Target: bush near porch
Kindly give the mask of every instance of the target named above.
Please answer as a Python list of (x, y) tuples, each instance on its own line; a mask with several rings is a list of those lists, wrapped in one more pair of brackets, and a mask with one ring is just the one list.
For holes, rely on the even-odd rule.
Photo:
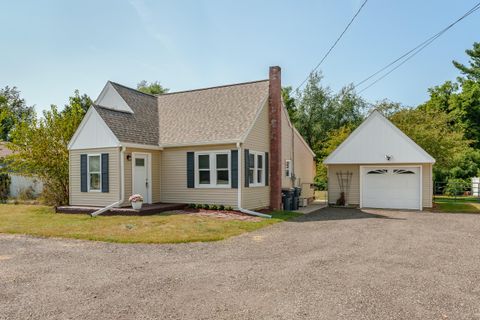
[(92, 219), (89, 215), (69, 214), (56, 214), (52, 208), (47, 206), (15, 205), (4, 204), (0, 206), (0, 233), (23, 234), (46, 237), (58, 237), (124, 243), (174, 243), (208, 241), (218, 241), (296, 217), (302, 214), (290, 212), (272, 212), (272, 219), (262, 219), (255, 221), (226, 220), (218, 218), (187, 214), (170, 213), (166, 212), (158, 215), (148, 216), (100, 216)]

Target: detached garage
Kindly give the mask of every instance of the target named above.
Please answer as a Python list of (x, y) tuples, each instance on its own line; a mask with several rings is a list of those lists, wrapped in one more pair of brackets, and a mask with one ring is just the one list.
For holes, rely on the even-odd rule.
[(419, 146), (388, 120), (379, 111), (373, 111), (370, 115), (343, 143), (325, 159), (324, 163), (328, 169), (328, 186), (329, 204), (336, 204), (354, 205), (364, 208), (381, 208), (421, 210), (425, 207), (432, 207), (432, 195), (433, 191), (432, 174), (432, 166), (435, 160)]

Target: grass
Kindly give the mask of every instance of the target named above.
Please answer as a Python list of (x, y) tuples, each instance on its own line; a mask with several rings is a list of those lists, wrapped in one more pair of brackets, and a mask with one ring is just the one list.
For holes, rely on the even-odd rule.
[(100, 216), (92, 219), (89, 215), (56, 214), (51, 207), (27, 205), (13, 205), (5, 204), (0, 206), (0, 233), (23, 234), (45, 237), (58, 237), (124, 243), (175, 243), (205, 241), (216, 241), (221, 240), (296, 217), (301, 214), (292, 212), (274, 212), (272, 219), (261, 219), (261, 221), (250, 221), (228, 220), (212, 217), (203, 217), (186, 214), (172, 214), (166, 213), (150, 216)]
[(473, 197), (457, 197), (457, 198), (446, 196), (436, 196), (434, 201), (435, 205), (435, 211), (451, 213), (480, 213), (480, 203), (478, 203), (479, 198)]

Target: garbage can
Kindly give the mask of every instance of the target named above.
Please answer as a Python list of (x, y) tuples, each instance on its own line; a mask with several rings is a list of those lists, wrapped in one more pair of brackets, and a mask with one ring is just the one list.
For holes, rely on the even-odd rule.
[(301, 190), (301, 188), (297, 187), (296, 186), (293, 190), (292, 208), (294, 210), (298, 210), (299, 206)]
[(293, 190), (289, 189), (283, 189), (282, 192), (282, 198), (283, 206), (283, 210), (288, 211), (294, 210), (293, 209)]

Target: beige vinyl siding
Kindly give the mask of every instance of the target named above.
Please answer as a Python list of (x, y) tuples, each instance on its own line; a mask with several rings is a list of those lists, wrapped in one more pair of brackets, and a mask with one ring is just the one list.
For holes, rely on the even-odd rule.
[(313, 156), (310, 151), (302, 140), (299, 136), (297, 132), (294, 132), (294, 170), (296, 178), (296, 185), (302, 188), (301, 197), (308, 198), (314, 198), (314, 187), (313, 189), (314, 178), (316, 174), (316, 165), (315, 160)]
[(335, 204), (341, 193), (339, 183), (338, 184), (337, 172), (352, 172), (352, 179), (349, 190), (347, 194), (347, 199), (348, 204), (355, 205), (360, 205), (360, 196), (359, 173), (359, 165), (355, 164), (351, 165), (328, 165), (328, 203)]
[(302, 193), (300, 197), (313, 198), (314, 190), (312, 186), (316, 172), (314, 157), (297, 131), (292, 129), (288, 120), (288, 114), (285, 110), (282, 113), (282, 157), (283, 161), (282, 166), (282, 188), (291, 188), (294, 186), (291, 178), (286, 176), (286, 160), (291, 160), (296, 178), (295, 185), (297, 187), (302, 187)]
[[(127, 148), (125, 151), (125, 169), (125, 177), (124, 175), (125, 183), (125, 197), (124, 202), (121, 206), (129, 206), (128, 198), (133, 194), (133, 182), (132, 178), (133, 158), (132, 153), (145, 153), (151, 155), (151, 179), (152, 179), (151, 183), (152, 203), (161, 202), (161, 182), (160, 184), (161, 176), (160, 172), (161, 168), (161, 151), (157, 150), (146, 149), (132, 148)], [(132, 156), (130, 161), (127, 160), (127, 156)]]
[(433, 195), (433, 190), (432, 169), (432, 164), (423, 164), (422, 167), (422, 203), (423, 207), (430, 208), (432, 207)]
[[(360, 180), (359, 178), (360, 164), (354, 164), (350, 165), (328, 165), (328, 202), (334, 204), (340, 196), (340, 189), (336, 173), (339, 172), (345, 172), (349, 171), (353, 173), (349, 192), (347, 200), (349, 204), (358, 205), (360, 204)], [(433, 182), (432, 181), (432, 164), (394, 164), (399, 166), (418, 165), (422, 165), (422, 206), (428, 208), (432, 207)], [(382, 167), (382, 164), (377, 165)]]
[(293, 160), (292, 137), (293, 132), (288, 120), (286, 112), (282, 112), (281, 121), (281, 128), (282, 150), (282, 188), (292, 188), (293, 186), (292, 180), (290, 177), (286, 177), (286, 160)]
[(198, 146), (175, 148), (167, 148), (162, 151), (162, 159), (160, 167), (161, 175), (160, 181), (161, 183), (161, 202), (170, 203), (188, 203), (225, 205), (235, 207), (237, 206), (237, 189), (227, 188), (187, 188), (187, 175), (186, 164), (187, 152), (225, 150), (231, 150), (236, 149), (236, 145), (221, 145), (217, 146)]
[[(69, 186), (69, 198), (70, 205), (87, 206), (106, 206), (112, 204), (120, 199), (120, 181), (119, 170), (120, 166), (119, 159), (119, 148), (102, 148), (97, 149), (69, 150), (69, 169), (70, 173)], [(80, 154), (100, 154), (103, 153), (109, 153), (109, 193), (97, 192), (81, 192), (80, 161)]]
[[(262, 109), (252, 129), (247, 137), (243, 146), (243, 149), (247, 149), (260, 152), (269, 152), (270, 142), (269, 117), (268, 116), (268, 102)], [(270, 186), (258, 187), (245, 187), (245, 165), (244, 153), (242, 150), (241, 165), (241, 182), (240, 184), (242, 188), (242, 207), (248, 209), (258, 209), (268, 207), (270, 204)]]

